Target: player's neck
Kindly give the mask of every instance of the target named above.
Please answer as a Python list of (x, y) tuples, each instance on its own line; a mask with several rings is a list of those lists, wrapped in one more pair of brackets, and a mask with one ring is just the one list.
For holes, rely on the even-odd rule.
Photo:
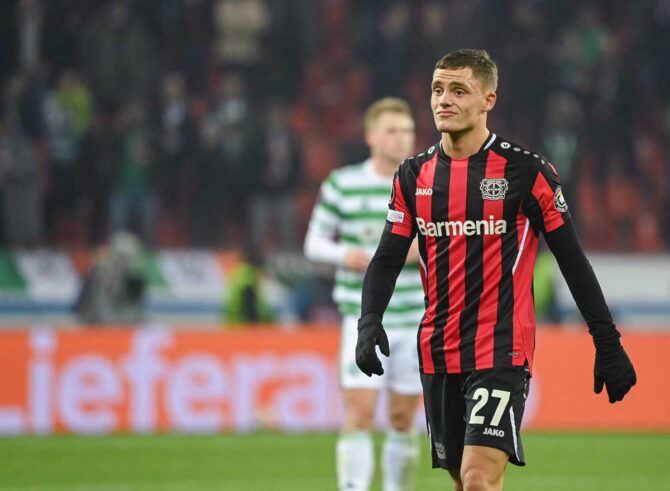
[(371, 158), (373, 166), (374, 171), (378, 174), (385, 177), (389, 177), (393, 176), (398, 167), (398, 163), (389, 161), (373, 155)]
[(455, 133), (442, 133), (442, 139), (441, 139), (443, 151), (453, 159), (463, 159), (468, 157), (477, 153), (486, 140), (489, 138), (490, 132), (486, 126), (482, 125), (481, 127), (477, 127), (465, 132)]

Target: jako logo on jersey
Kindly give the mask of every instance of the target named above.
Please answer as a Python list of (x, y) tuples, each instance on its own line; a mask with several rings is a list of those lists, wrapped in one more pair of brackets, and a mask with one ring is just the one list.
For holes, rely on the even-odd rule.
[(489, 435), (497, 437), (504, 437), (505, 433), (504, 430), (487, 427), (484, 430), (483, 434), (485, 435)]
[(561, 186), (557, 186), (555, 190), (554, 203), (556, 210), (562, 213), (567, 212), (568, 208), (567, 203), (564, 198)]
[(416, 188), (415, 196), (432, 196), (433, 192), (433, 189), (429, 188)]
[(421, 218), (416, 218), (418, 228), (420, 233), (425, 236), (436, 237), (466, 235), (464, 236), (481, 235), (499, 235), (507, 233), (507, 222), (504, 220), (495, 220), (493, 215), (489, 215), (489, 220), (479, 220), (428, 222)]
[(496, 178), (488, 179), (484, 178), (480, 184), (480, 189), (482, 193), (482, 198), (486, 200), (503, 200), (509, 188), (508, 181), (503, 178)]

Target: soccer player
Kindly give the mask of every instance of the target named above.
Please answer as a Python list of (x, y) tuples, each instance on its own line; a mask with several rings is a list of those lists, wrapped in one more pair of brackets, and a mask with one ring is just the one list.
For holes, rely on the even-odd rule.
[(414, 123), (409, 106), (405, 101), (394, 98), (384, 98), (372, 104), (365, 114), (365, 136), (371, 157), (364, 162), (334, 170), (321, 186), (320, 198), (314, 208), (305, 242), (305, 254), (311, 260), (335, 265), (337, 269), (334, 297), (343, 316), (340, 359), (340, 379), (345, 409), (345, 421), (336, 447), (337, 479), (340, 490), (364, 491), (369, 489), (375, 466), (371, 433), (379, 390), (388, 389), (390, 428), (387, 432), (382, 451), (382, 478), (384, 491), (408, 491), (413, 489), (414, 473), (419, 454), (417, 436), (413, 431), (413, 420), (421, 391), (416, 343), (416, 331), (424, 311), (423, 291), (418, 266), (418, 249), (416, 243), (410, 249), (407, 267), (398, 269), (397, 287), (385, 316), (389, 345), (394, 353), (393, 359), (384, 360), (385, 376), (373, 379), (365, 376), (357, 369), (355, 358), (357, 323), (361, 307), (361, 293), (364, 273), (384, 228), (393, 175), (400, 163), (414, 151)]
[(497, 66), (485, 51), (467, 49), (449, 53), (437, 62), (431, 84), (431, 107), (441, 140), (423, 152), (403, 162), (396, 173), (385, 230), (365, 275), (356, 356), (358, 367), (368, 375), (385, 373), (375, 348), (388, 357), (390, 351), (382, 321), (398, 275), (414, 237), (418, 235), (422, 276), (427, 306), (417, 335), (422, 382), (434, 468), (448, 469), (458, 491), (502, 490), (506, 462), (524, 466), (524, 456), (519, 432), (532, 371), (535, 330), (532, 278), (539, 234), (543, 235), (587, 324), (595, 346), (594, 391), (599, 394), (605, 385), (611, 403), (621, 400), (636, 382), (635, 370), (623, 348), (597, 279), (577, 239), (556, 169), (547, 158), (495, 134), (487, 128), (487, 114), (496, 106)]

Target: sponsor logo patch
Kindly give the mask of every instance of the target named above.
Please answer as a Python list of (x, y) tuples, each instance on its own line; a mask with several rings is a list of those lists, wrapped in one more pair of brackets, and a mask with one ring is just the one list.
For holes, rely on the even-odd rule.
[(388, 210), (387, 216), (387, 220), (392, 223), (402, 223), (404, 220), (404, 213), (400, 211), (394, 210)]
[(561, 186), (558, 186), (555, 190), (554, 201), (554, 205), (557, 211), (564, 213), (568, 211), (568, 206), (563, 195)]
[(432, 237), (455, 236), (466, 235), (464, 236), (483, 235), (504, 235), (507, 231), (507, 222), (501, 219), (496, 220), (494, 216), (490, 215), (488, 220), (478, 220), (426, 222), (423, 218), (417, 217), (416, 221), (419, 232), (423, 235)]
[(417, 196), (432, 196), (433, 192), (433, 189), (429, 188), (417, 188), (415, 194)]
[(496, 428), (485, 427), (483, 434), (502, 438), (505, 434), (504, 430)]
[(482, 193), (482, 198), (485, 200), (503, 200), (509, 188), (508, 180), (501, 178), (485, 179), (480, 182), (480, 189)]

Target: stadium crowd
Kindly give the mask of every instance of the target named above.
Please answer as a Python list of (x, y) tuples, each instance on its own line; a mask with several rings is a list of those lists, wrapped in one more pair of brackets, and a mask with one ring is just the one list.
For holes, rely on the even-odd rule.
[(134, 229), (149, 247), (183, 246), (298, 251), (319, 184), (333, 168), (364, 159), (361, 113), (371, 100), (392, 94), (409, 99), (415, 112), (420, 149), (437, 140), (428, 102), (431, 67), (444, 52), (461, 47), (487, 48), (505, 73), (498, 90), (505, 94), (490, 123), (493, 129), (505, 127), (506, 136), (551, 157), (562, 175), (569, 205), (578, 210), (579, 228), (586, 248), (603, 251), (664, 251), (670, 246), (670, 84), (670, 43), (658, 41), (670, 38), (670, 0), (625, 1), (473, 0), (466, 2), (438, 0), (321, 0), (112, 0), (11, 0), (0, 4), (0, 83), (3, 91), (0, 118), (0, 232), (5, 247), (98, 245), (119, 230)]

